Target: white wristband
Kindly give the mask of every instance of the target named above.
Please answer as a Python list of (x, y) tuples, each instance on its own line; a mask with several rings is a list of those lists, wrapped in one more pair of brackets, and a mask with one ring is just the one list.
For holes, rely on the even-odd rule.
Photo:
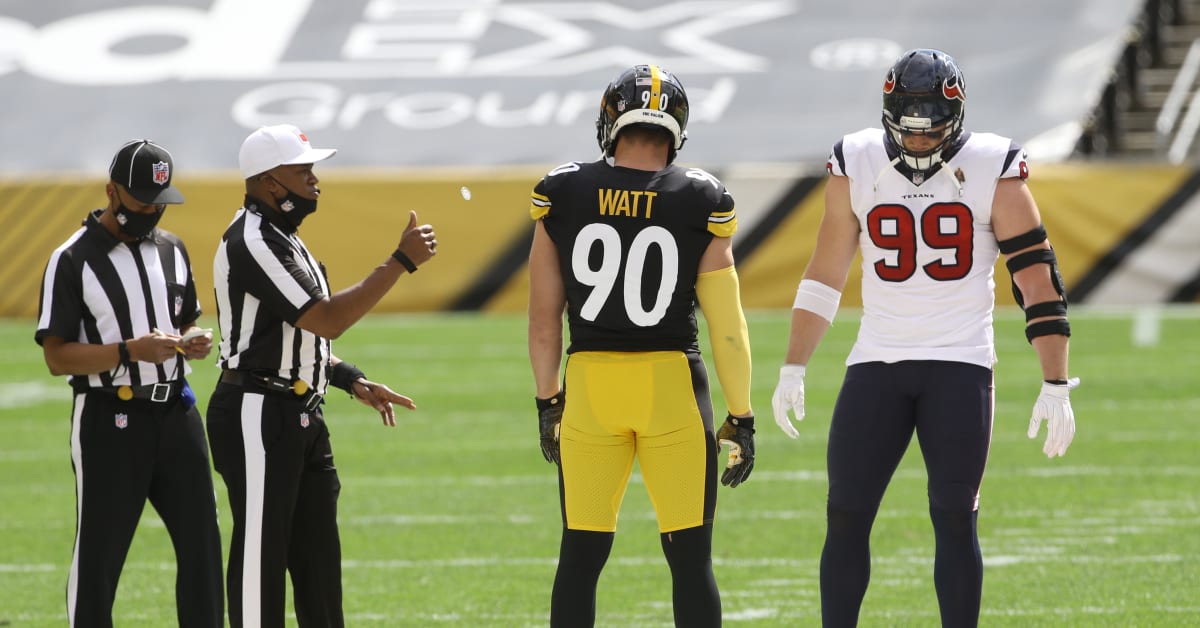
[(841, 292), (814, 280), (804, 278), (799, 284), (793, 306), (794, 309), (803, 309), (814, 313), (832, 323), (840, 303)]

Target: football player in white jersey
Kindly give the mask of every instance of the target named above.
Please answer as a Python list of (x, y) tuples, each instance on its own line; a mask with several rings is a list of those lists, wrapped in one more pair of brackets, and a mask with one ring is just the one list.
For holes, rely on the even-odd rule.
[(815, 251), (798, 287), (787, 354), (773, 400), (775, 420), (788, 436), (798, 435), (787, 413), (803, 419), (805, 367), (834, 317), (856, 250), (863, 251), (863, 316), (831, 422), (828, 449), (827, 532), (820, 569), (823, 626), (855, 626), (870, 576), (869, 534), (885, 490), (915, 431), (928, 473), (929, 509), (936, 540), (934, 578), (943, 626), (976, 626), (982, 589), (982, 561), (976, 528), (979, 491), (990, 444), (993, 410), (993, 269), (999, 253), (1004, 253), (1016, 296), (1027, 316), (1026, 335), (1040, 358), (1043, 381), (1027, 433), (1034, 439), (1043, 420), (1049, 425), (1043, 451), (1051, 457), (1064, 455), (1076, 431), (1068, 393), (1079, 381), (1069, 378), (1067, 305), (1061, 277), (1034, 199), (1025, 184), (1028, 172), (1024, 150), (1007, 137), (962, 130), (966, 87), (954, 59), (939, 50), (919, 49), (904, 53), (888, 71), (883, 88), (883, 126), (847, 135), (835, 144), (828, 165), (824, 214)]

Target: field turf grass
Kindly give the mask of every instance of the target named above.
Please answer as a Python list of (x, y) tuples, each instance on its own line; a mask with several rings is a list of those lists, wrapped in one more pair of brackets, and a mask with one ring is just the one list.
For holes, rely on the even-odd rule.
[[(522, 316), (370, 316), (335, 343), (335, 352), (419, 403), (416, 412), (399, 411), (399, 428), (384, 428), (376, 414), (335, 390), (326, 408), (343, 488), (340, 501), (345, 609), (350, 626), (546, 626), (561, 527), (554, 471), (540, 456)], [(1001, 312), (995, 328), (999, 353), (995, 431), (978, 524), (985, 560), (982, 626), (1200, 627), (1200, 314), (1190, 309), (1162, 311), (1156, 343), (1134, 343), (1134, 313), (1074, 309), (1071, 372), (1084, 382), (1072, 395), (1079, 433), (1065, 458), (1048, 460), (1024, 432), (1041, 381), (1035, 354), (1023, 338), (1020, 312)], [(751, 480), (737, 489), (720, 488), (713, 555), (727, 626), (819, 626), (818, 563), (824, 533), (825, 447), (830, 414), (857, 326), (855, 312), (843, 312), (808, 368), (808, 414), (795, 441), (786, 438), (771, 420), (770, 399), (786, 343), (788, 312), (751, 312), (749, 319), (755, 362), (753, 399), (758, 417), (758, 462)], [(66, 382), (49, 376), (33, 337), (34, 321), (0, 321), (0, 606), (0, 626), (65, 626), (64, 594), (74, 538), (75, 502), (68, 443), (70, 398)], [(926, 505), (924, 468), (914, 442), (891, 485), (873, 532), (873, 577), (862, 611), (861, 626), (937, 626), (932, 577), (933, 540)], [(598, 593), (598, 626), (671, 626), (670, 585), (649, 501), (635, 471), (622, 511), (617, 540)], [(174, 557), (164, 528), (152, 509), (146, 508), (121, 580), (114, 614), (117, 626), (174, 626)], [(197, 365), (191, 380), (204, 408), (217, 372), (211, 362)], [(217, 479), (225, 544), (231, 527), (224, 487)]]

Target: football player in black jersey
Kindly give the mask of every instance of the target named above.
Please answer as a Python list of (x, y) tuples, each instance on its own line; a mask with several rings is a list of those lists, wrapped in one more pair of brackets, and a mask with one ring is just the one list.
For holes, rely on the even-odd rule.
[[(711, 564), (712, 529), (716, 498), (716, 469), (720, 443), (731, 447), (722, 483), (735, 488), (749, 476), (754, 464), (753, 416), (750, 401), (751, 357), (730, 240), (737, 227), (733, 199), (718, 180), (703, 170), (672, 165), (686, 138), (689, 101), (678, 79), (655, 65), (639, 65), (623, 71), (605, 90), (596, 129), (604, 158), (591, 162), (571, 162), (549, 171), (532, 192), (531, 216), (537, 222), (530, 256), (529, 351), (534, 376), (543, 456), (558, 465), (564, 527), (551, 605), (551, 626), (593, 626), (597, 581), (613, 544), (620, 505), (636, 458), (656, 512), (663, 550), (671, 570), (675, 624), (692, 627), (720, 626), (720, 599)], [(695, 307), (698, 303), (709, 325), (714, 364), (728, 404), (728, 415), (719, 431), (715, 430), (707, 374), (698, 347)], [(571, 331), (565, 379), (561, 379), (563, 311)]]

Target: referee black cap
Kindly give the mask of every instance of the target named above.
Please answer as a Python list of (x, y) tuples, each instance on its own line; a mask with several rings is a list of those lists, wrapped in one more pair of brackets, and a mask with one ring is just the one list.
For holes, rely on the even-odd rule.
[(110, 177), (112, 181), (125, 187), (134, 198), (145, 204), (179, 204), (184, 202), (183, 195), (175, 188), (170, 185), (174, 169), (172, 157), (166, 149), (148, 139), (130, 140), (118, 151), (110, 165)]

